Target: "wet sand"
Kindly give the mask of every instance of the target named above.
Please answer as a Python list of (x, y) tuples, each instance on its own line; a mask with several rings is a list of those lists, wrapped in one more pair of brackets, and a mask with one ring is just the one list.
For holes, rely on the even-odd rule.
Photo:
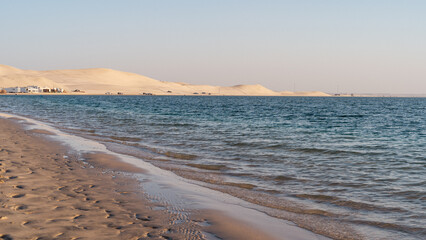
[(68, 149), (43, 139), (41, 135), (50, 133), (42, 131), (25, 131), (13, 120), (0, 119), (0, 239), (143, 239), (147, 238), (158, 239), (184, 239), (183, 235), (174, 230), (175, 226), (170, 226), (169, 216), (160, 211), (154, 211), (152, 203), (146, 201), (136, 188), (137, 184), (136, 180), (111, 172), (103, 172), (98, 168), (91, 168), (71, 156), (65, 157)]

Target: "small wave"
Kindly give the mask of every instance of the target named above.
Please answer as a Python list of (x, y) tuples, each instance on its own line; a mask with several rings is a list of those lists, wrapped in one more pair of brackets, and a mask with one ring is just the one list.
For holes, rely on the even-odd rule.
[(380, 211), (385, 212), (406, 212), (404, 209), (392, 207), (379, 206), (372, 204), (354, 201), (348, 200), (344, 200), (338, 197), (334, 196), (319, 194), (296, 194), (295, 196), (299, 198), (313, 200), (319, 202), (329, 203), (343, 207), (345, 207), (356, 210)]
[(426, 185), (426, 181), (419, 181), (421, 182), (410, 183), (402, 184), (405, 186), (425, 186)]
[(332, 203), (339, 206), (350, 208), (356, 210), (365, 210), (372, 211), (391, 212), (405, 212), (407, 211), (401, 208), (392, 207), (380, 206), (368, 203), (354, 201), (348, 200), (336, 200), (338, 201), (333, 201)]
[(162, 154), (166, 156), (171, 157), (176, 159), (189, 160), (194, 160), (199, 157), (198, 156), (189, 154), (180, 153), (168, 151), (164, 152), (159, 152)]
[(253, 184), (243, 183), (228, 182), (224, 182), (223, 185), (232, 186), (250, 190), (257, 187), (257, 186)]
[(152, 125), (164, 127), (194, 127), (198, 126), (197, 124), (187, 123), (181, 123), (173, 122), (167, 123), (161, 122), (163, 123), (152, 123)]
[(368, 225), (392, 230), (396, 230), (409, 233), (412, 233), (424, 235), (425, 234), (425, 230), (424, 228), (416, 227), (411, 227), (397, 224), (382, 222), (375, 221), (357, 220), (351, 220), (350, 222), (358, 224)]
[(272, 144), (266, 147), (266, 149), (273, 149), (271, 150), (278, 149), (287, 148), (288, 146), (288, 144), (284, 143), (280, 144)]
[(281, 181), (279, 182), (286, 181), (296, 180), (296, 178), (291, 177), (283, 175), (280, 175), (272, 178), (276, 181)]
[(322, 201), (326, 201), (330, 202), (338, 200), (340, 198), (336, 197), (327, 195), (315, 194), (296, 194), (295, 196), (299, 198), (309, 199), (314, 200)]
[(216, 165), (212, 164), (195, 164), (191, 163), (189, 164), (185, 164), (188, 166), (201, 169), (208, 170), (220, 171), (221, 170), (229, 169), (226, 165), (220, 164)]
[(141, 138), (133, 137), (122, 137), (114, 136), (110, 136), (108, 137), (114, 140), (122, 141), (133, 142), (138, 142), (142, 140)]
[(92, 129), (72, 129), (79, 132), (90, 133), (95, 133), (96, 131)]
[(358, 183), (352, 182), (353, 183), (341, 182), (334, 182), (327, 184), (330, 186), (350, 187), (351, 188), (364, 188), (370, 186), (367, 184), (362, 183)]
[(238, 142), (232, 142), (226, 141), (224, 142), (231, 146), (238, 147), (246, 147), (254, 145), (252, 143)]
[(159, 149), (154, 147), (146, 146), (139, 144), (135, 145), (135, 146), (152, 152), (153, 153), (176, 159), (185, 160), (194, 160), (198, 158), (198, 156), (193, 154), (189, 154), (176, 152)]
[(254, 178), (258, 176), (256, 175), (251, 173), (247, 173), (243, 172), (244, 173), (239, 172), (241, 173), (227, 173), (231, 176), (242, 177), (252, 177)]
[(318, 209), (304, 209), (300, 211), (302, 212), (300, 213), (313, 215), (326, 216), (334, 216), (335, 214), (322, 210)]
[[(289, 151), (301, 152), (306, 153), (316, 153), (334, 155), (344, 154), (357, 155), (366, 155), (367, 153), (358, 152), (356, 151), (338, 150), (327, 149), (315, 148), (296, 148), (292, 149), (289, 149)], [(373, 155), (376, 153), (373, 153), (369, 152), (368, 155)]]
[(274, 184), (284, 184), (287, 182), (293, 181), (302, 182), (306, 182), (309, 180), (289, 176), (285, 175), (253, 175), (253, 177), (260, 179), (263, 181), (271, 181), (276, 183)]
[(407, 199), (422, 200), (426, 200), (426, 194), (424, 192), (414, 191), (401, 191), (393, 193), (394, 195), (401, 196)]
[(87, 137), (96, 140), (106, 141), (110, 141), (119, 143), (124, 142), (139, 142), (143, 139), (136, 137), (127, 137), (113, 136), (98, 134), (94, 133), (97, 131), (93, 130), (85, 130), (77, 129), (79, 130), (71, 129), (66, 129), (63, 131), (68, 132), (74, 134), (81, 135), (81, 134), (85, 137)]
[(339, 115), (336, 117), (343, 118), (360, 118), (364, 117), (364, 115), (358, 114), (347, 114), (343, 115)]

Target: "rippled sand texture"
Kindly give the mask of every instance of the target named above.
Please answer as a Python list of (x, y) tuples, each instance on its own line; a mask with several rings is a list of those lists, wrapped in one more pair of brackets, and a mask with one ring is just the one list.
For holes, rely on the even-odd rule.
[(177, 233), (173, 233), (173, 229), (169, 228), (166, 216), (160, 212), (150, 209), (151, 204), (140, 199), (134, 192), (135, 182), (123, 177), (115, 176), (111, 173), (102, 173), (97, 169), (85, 168), (83, 164), (70, 158), (64, 158), (65, 149), (44, 140), (37, 135), (49, 133), (38, 131), (27, 131), (20, 129), (18, 125), (9, 120), (0, 119), (0, 239), (7, 239), (143, 239), (147, 238), (160, 239), (184, 239)]

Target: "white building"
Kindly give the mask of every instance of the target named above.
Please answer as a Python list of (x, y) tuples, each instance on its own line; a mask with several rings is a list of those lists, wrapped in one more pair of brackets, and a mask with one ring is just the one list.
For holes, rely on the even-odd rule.
[(40, 87), (36, 86), (29, 86), (27, 87), (26, 88), (26, 92), (31, 93), (40, 93)]
[(60, 88), (55, 88), (51, 89), (52, 92), (61, 93), (65, 92), (64, 91), (64, 89)]
[(4, 91), (5, 89), (7, 93), (25, 93), (26, 91), (26, 89), (25, 88), (17, 87), (10, 87), (8, 88), (4, 88)]
[(53, 88), (34, 86), (29, 86), (25, 87), (14, 87), (4, 88), (4, 91), (5, 89), (7, 93), (64, 93), (65, 91), (64, 89), (60, 88)]

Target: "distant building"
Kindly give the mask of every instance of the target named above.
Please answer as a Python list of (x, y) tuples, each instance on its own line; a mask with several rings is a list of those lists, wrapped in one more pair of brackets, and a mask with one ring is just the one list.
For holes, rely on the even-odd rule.
[(40, 88), (41, 92), (46, 93), (50, 93), (51, 91), (51, 89), (46, 87), (42, 87)]
[(40, 93), (40, 87), (36, 86), (29, 86), (27, 87), (26, 88), (26, 92), (31, 93)]
[(4, 90), (8, 93), (53, 93), (61, 93), (65, 92), (65, 90), (61, 88), (53, 88), (34, 86), (20, 87), (16, 86), (18, 87), (14, 87), (4, 88)]
[(60, 88), (54, 88), (50, 89), (51, 91), (49, 92), (59, 93), (63, 93), (66, 91), (64, 89)]
[[(7, 93), (22, 93), (21, 90), (21, 87), (11, 87), (7, 88), (4, 88), (4, 91), (5, 89)], [(24, 91), (25, 93), (25, 89), (22, 89)]]

